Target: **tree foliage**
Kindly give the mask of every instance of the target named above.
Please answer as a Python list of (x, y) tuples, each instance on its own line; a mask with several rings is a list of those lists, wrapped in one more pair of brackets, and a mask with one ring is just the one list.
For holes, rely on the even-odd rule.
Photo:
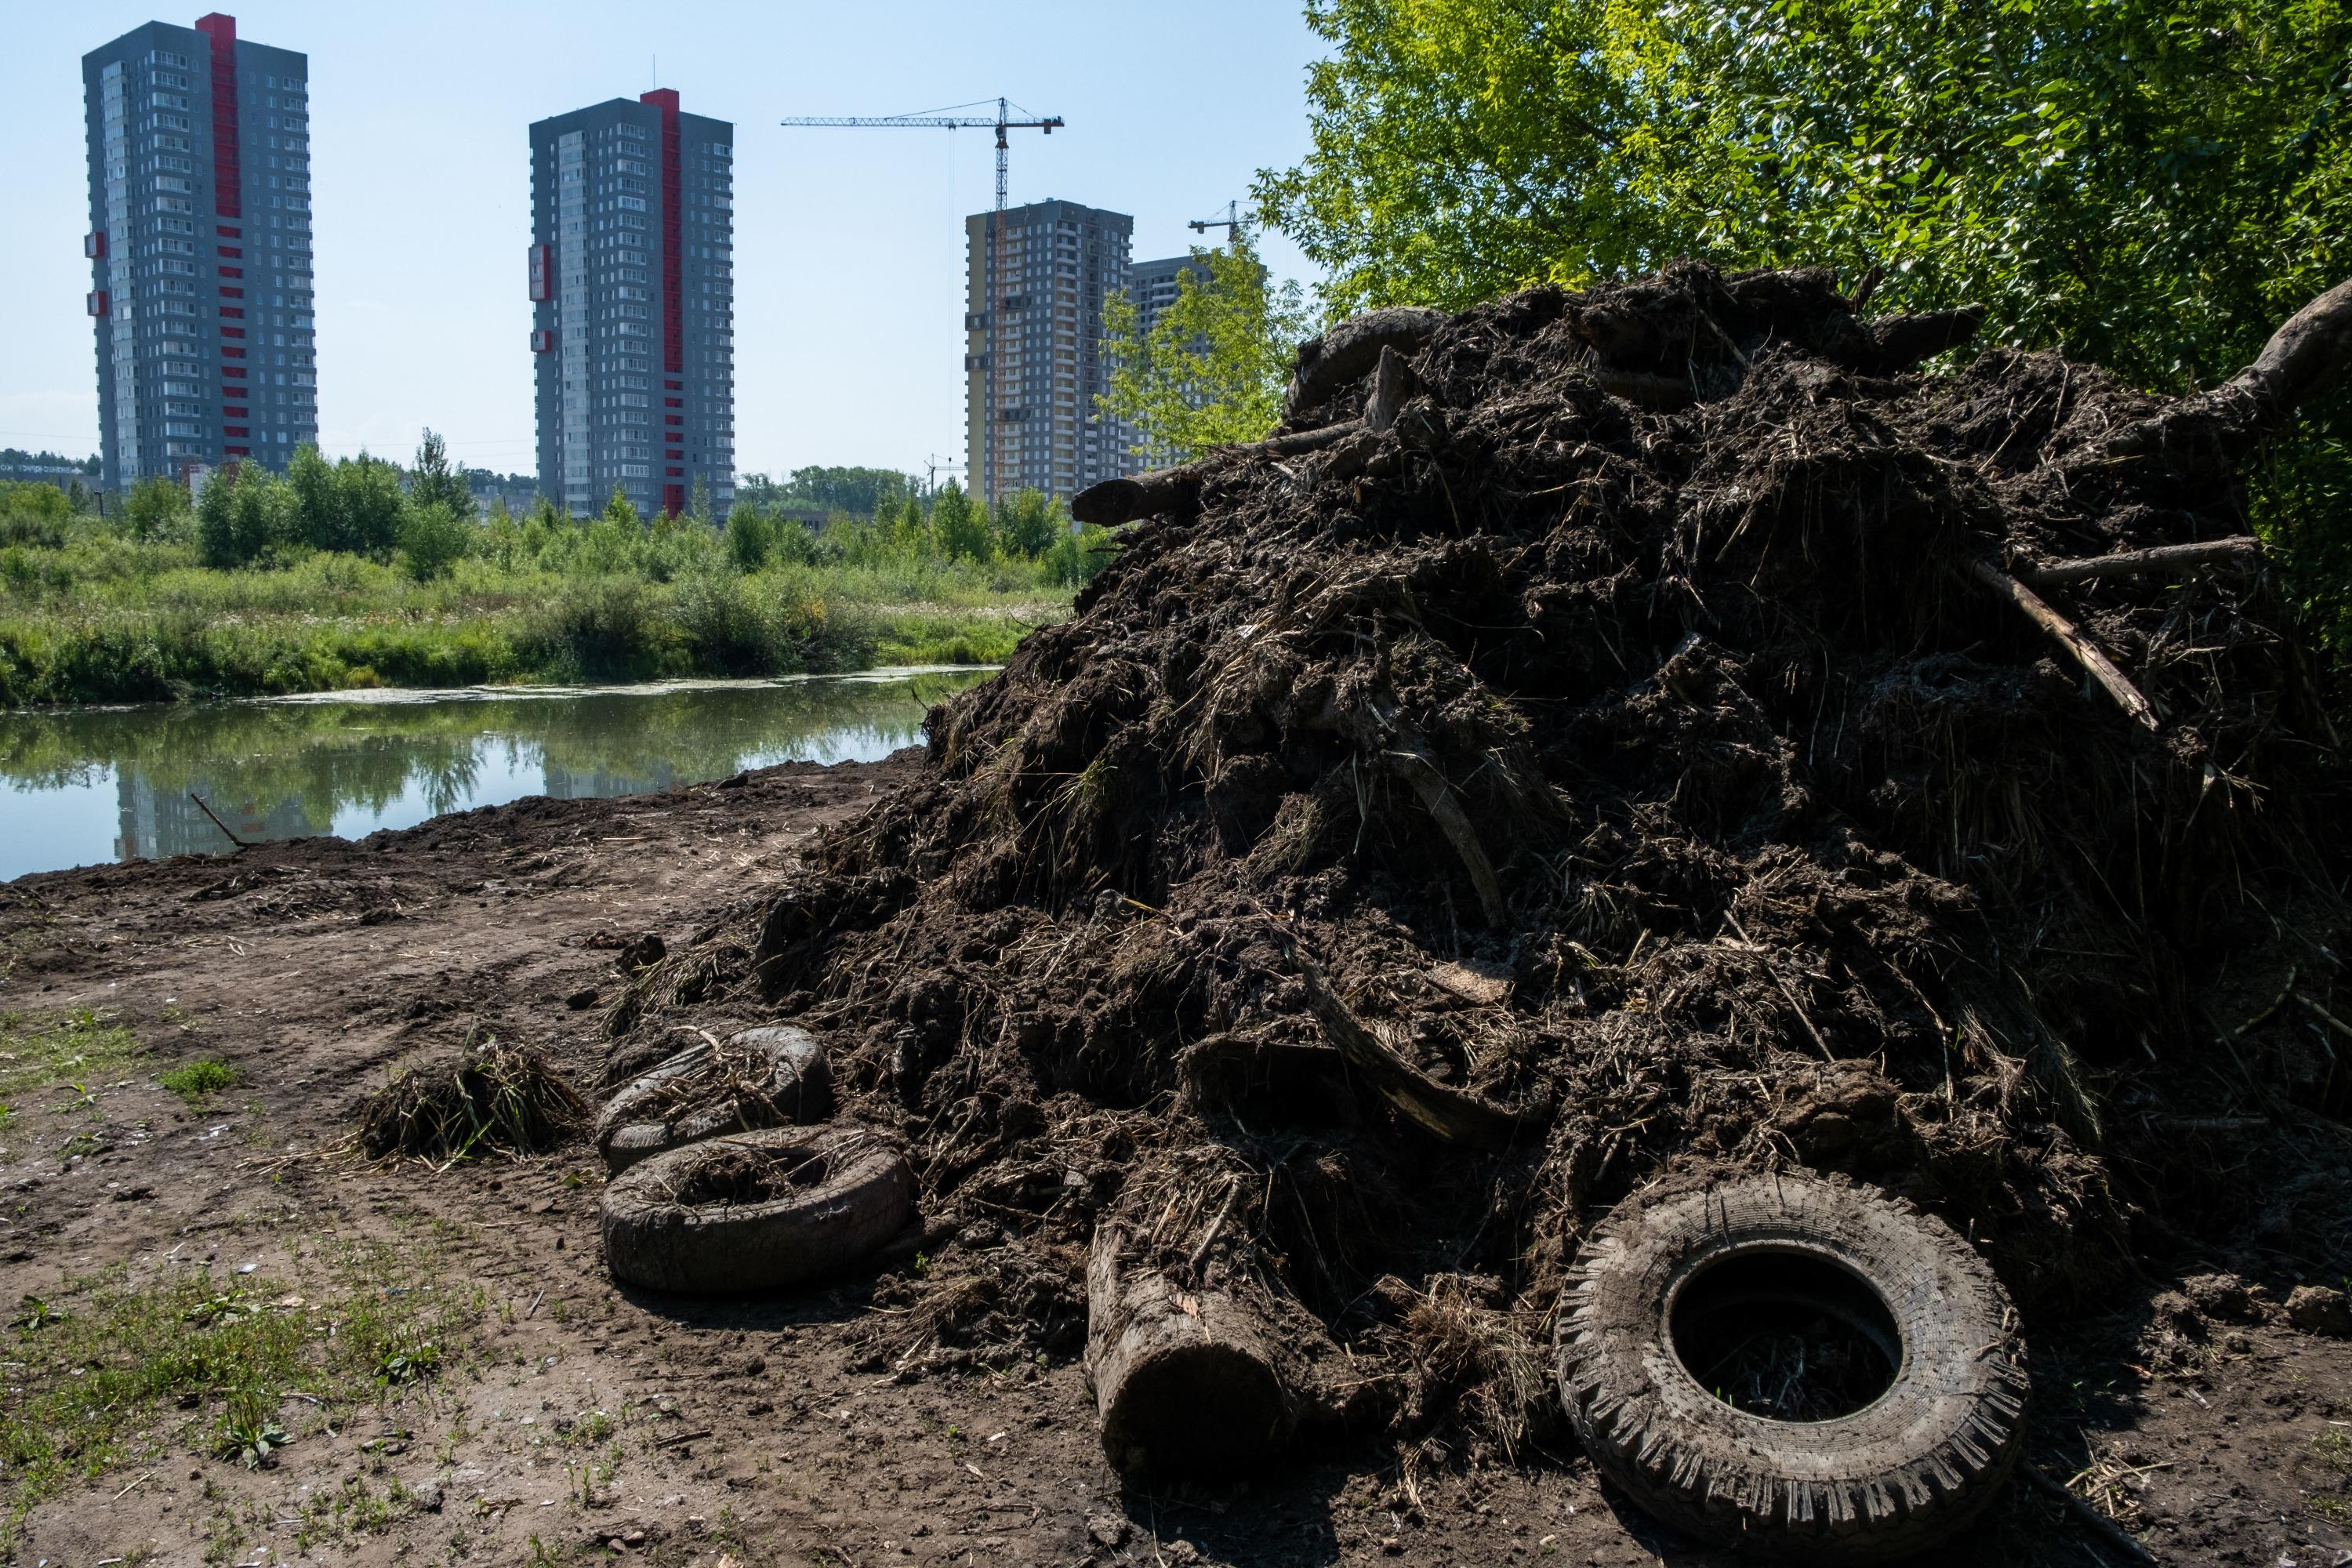
[(470, 486), (463, 474), (451, 467), (445, 442), (439, 435), (428, 427), (424, 430), (409, 478), (408, 495), (413, 505), (419, 509), (444, 506), (457, 518), (472, 519), (477, 510)]
[(1341, 312), (1385, 302), (1465, 303), (1520, 285), (1628, 276), (1687, 253), (1734, 265), (1831, 264), (1850, 279), (1883, 268), (1882, 302), (1895, 308), (1983, 302), (2001, 337), (2084, 355), (2153, 384), (2183, 385), (2236, 369), (2284, 314), (2340, 279), (2352, 264), (2352, 13), (2342, 0), (1981, 0), (1936, 6), (1882, 0), (1763, 0), (1624, 5), (1592, 0), (1309, 0), (1308, 22), (1334, 48), (1310, 73), (1313, 150), (1296, 169), (1261, 174), (1257, 194), (1271, 216), (1330, 271), (1329, 301)]
[(1194, 456), (1213, 446), (1259, 439), (1271, 432), (1280, 419), (1282, 397), (1297, 342), (1311, 330), (1302, 291), (1295, 281), (1273, 288), (1255, 249), (1238, 231), (1232, 252), (1193, 247), (1191, 265), (1178, 276), (1178, 297), (1146, 332), (1134, 300), (1122, 290), (1107, 297), (1104, 316), (1110, 370), (1108, 391), (1097, 399), (1104, 411), (1131, 425), (1139, 437), (1139, 449), (1162, 461)]

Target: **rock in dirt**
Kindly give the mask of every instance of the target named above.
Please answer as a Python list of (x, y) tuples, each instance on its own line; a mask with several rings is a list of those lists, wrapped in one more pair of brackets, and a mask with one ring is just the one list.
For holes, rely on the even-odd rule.
[(2290, 1294), (2284, 1306), (2289, 1323), (2305, 1331), (2336, 1338), (2352, 1337), (2352, 1303), (2344, 1291), (2334, 1288), (2306, 1285), (2296, 1287)]

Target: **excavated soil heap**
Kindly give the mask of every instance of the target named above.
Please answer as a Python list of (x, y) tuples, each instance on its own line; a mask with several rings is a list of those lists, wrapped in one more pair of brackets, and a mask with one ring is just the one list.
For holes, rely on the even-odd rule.
[[(876, 1363), (908, 1370), (979, 1345), (1070, 1352), (1084, 1338), (1088, 1238), (1114, 1220), (1171, 1279), (1258, 1304), (1307, 1419), (1507, 1453), (1549, 1416), (1543, 1357), (1564, 1262), (1605, 1207), (1670, 1170), (1791, 1164), (1854, 1174), (1933, 1208), (1975, 1242), (2035, 1325), (2120, 1300), (2135, 1270), (2195, 1253), (2289, 1277), (2345, 1257), (2346, 975), (2347, 769), (2290, 603), (2261, 555), (2041, 589), (2153, 710), (2139, 720), (1997, 584), (2063, 560), (2245, 534), (2244, 467), (2283, 412), (2275, 390), (2173, 406), (2058, 356), (1994, 350), (1942, 374), (1906, 368), (1969, 335), (1972, 316), (1862, 321), (1821, 272), (1728, 276), (1686, 263), (1654, 280), (1576, 293), (1544, 288), (1388, 333), (1389, 363), (1309, 346), (1286, 431), (1358, 421), (1377, 391), (1385, 427), (1231, 450), (1181, 473), (1066, 623), (1031, 635), (1004, 673), (932, 713), (926, 776), (825, 843), (823, 872), (745, 906), (627, 1010), (614, 1071), (645, 1059), (685, 1005), (758, 995), (831, 1039), (846, 1107), (897, 1124), (914, 1146), (930, 1266), (885, 1286)], [(1354, 1028), (1393, 1053), (1461, 1117), (1439, 1131), (1333, 1046)]]

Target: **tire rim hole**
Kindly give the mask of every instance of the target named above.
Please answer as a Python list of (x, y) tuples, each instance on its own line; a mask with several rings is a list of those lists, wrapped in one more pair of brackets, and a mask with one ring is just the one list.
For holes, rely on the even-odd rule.
[(797, 1152), (773, 1155), (748, 1150), (727, 1148), (698, 1166), (675, 1193), (676, 1202), (689, 1207), (749, 1205), (769, 1202), (793, 1189), (817, 1186), (829, 1178), (831, 1160), (824, 1153), (801, 1155)]
[(1675, 1290), (1668, 1316), (1668, 1342), (1682, 1366), (1707, 1394), (1751, 1415), (1791, 1423), (1828, 1421), (1854, 1414), (1874, 1403), (1892, 1386), (1900, 1366), (1903, 1344), (1893, 1314), (1876, 1290), (1853, 1270), (1820, 1255), (1777, 1247), (1738, 1250), (1708, 1262)]

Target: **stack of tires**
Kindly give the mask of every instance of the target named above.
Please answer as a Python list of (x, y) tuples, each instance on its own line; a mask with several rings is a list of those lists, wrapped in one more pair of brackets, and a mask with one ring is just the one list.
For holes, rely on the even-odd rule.
[(692, 1047), (614, 1094), (600, 1117), (595, 1140), (611, 1176), (602, 1205), (602, 1234), (608, 1268), (617, 1282), (649, 1289), (692, 1295), (745, 1296), (784, 1290), (852, 1268), (906, 1228), (914, 1220), (915, 1179), (903, 1149), (887, 1134), (858, 1123), (830, 1121), (835, 1100), (823, 1046), (804, 1029), (771, 1026)]

